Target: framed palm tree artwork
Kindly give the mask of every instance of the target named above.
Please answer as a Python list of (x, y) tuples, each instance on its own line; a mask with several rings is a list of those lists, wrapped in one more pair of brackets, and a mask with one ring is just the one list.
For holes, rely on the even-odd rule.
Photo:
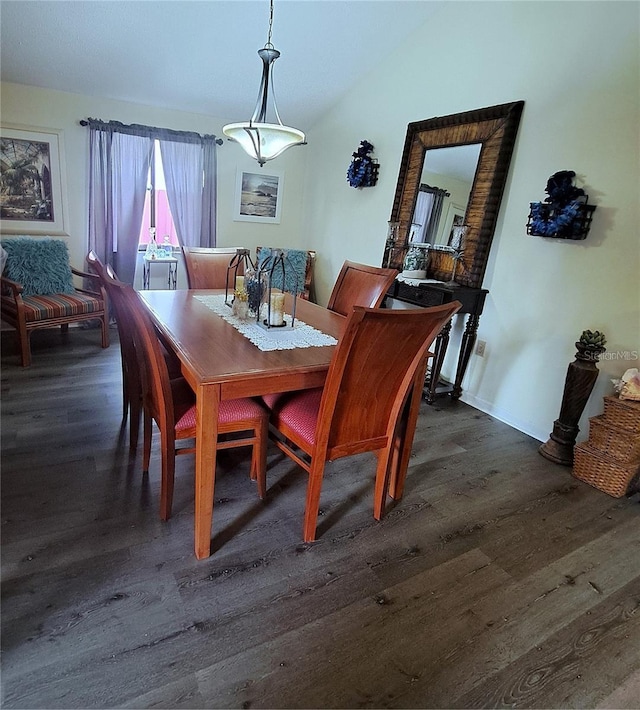
[(4, 124), (0, 128), (0, 232), (4, 234), (47, 235), (67, 235), (68, 209), (67, 211), (63, 134), (62, 130)]

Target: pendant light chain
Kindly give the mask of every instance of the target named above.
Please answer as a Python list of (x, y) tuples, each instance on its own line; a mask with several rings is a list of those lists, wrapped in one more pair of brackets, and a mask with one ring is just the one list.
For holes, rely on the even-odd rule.
[(265, 48), (273, 48), (273, 45), (271, 41), (272, 35), (273, 15), (274, 9), (274, 5), (273, 0), (270, 0), (270, 14), (268, 34), (267, 44), (266, 42)]

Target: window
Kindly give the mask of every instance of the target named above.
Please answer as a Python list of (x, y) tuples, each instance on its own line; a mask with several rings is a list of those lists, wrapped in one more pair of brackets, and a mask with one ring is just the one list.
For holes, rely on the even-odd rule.
[[(216, 223), (217, 145), (220, 140), (214, 136), (133, 124), (127, 126), (117, 121), (104, 122), (98, 119), (86, 119), (90, 131), (89, 154), (89, 186), (88, 207), (89, 245), (105, 263), (112, 264), (121, 280), (133, 285), (139, 250), (148, 244), (150, 223), (155, 223), (156, 236), (161, 246), (166, 235), (170, 245), (178, 245), (199, 246), (216, 246)], [(170, 196), (171, 211), (165, 201), (156, 199), (165, 186), (159, 182), (161, 174), (165, 177), (166, 191)], [(147, 194), (149, 194), (148, 216), (142, 224)], [(159, 217), (171, 213), (172, 220), (162, 224)], [(156, 169), (161, 163), (156, 138), (162, 149), (163, 167)], [(153, 175), (147, 175), (151, 158), (154, 166)], [(151, 187), (148, 193), (147, 182)], [(152, 191), (155, 199), (151, 201)]]
[(150, 239), (150, 227), (156, 227), (156, 242), (161, 246), (169, 244), (173, 247), (179, 247), (176, 231), (168, 201), (161, 156), (159, 140), (154, 140), (154, 153), (148, 175), (143, 216), (139, 237), (139, 249), (144, 250)]

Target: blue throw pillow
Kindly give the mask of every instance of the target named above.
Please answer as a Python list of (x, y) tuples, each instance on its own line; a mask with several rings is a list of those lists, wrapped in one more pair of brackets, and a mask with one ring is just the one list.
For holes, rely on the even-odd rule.
[[(273, 277), (272, 287), (282, 290), (293, 292), (297, 289), (298, 294), (303, 293), (305, 289), (305, 283), (308, 252), (301, 250), (293, 250), (283, 249), (285, 260), (285, 289), (282, 288), (282, 272), (279, 266), (274, 270)], [(265, 260), (271, 255), (272, 249), (270, 248), (260, 247), (257, 254), (258, 258), (258, 267), (262, 266)], [(293, 268), (293, 274), (290, 272)]]
[(74, 293), (73, 278), (69, 260), (68, 248), (65, 241), (49, 238), (40, 239), (24, 237), (4, 238), (1, 243), (7, 254), (6, 264), (3, 276), (19, 283), (24, 287), (23, 295), (50, 295), (60, 293)]

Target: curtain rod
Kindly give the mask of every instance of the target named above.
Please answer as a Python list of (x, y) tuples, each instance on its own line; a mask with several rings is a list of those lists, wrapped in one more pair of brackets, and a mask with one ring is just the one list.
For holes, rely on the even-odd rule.
[(427, 192), (432, 191), (442, 192), (444, 197), (449, 197), (450, 193), (445, 189), (437, 187), (431, 186), (425, 183), (421, 183), (419, 186), (419, 191)]
[(196, 132), (184, 131), (180, 131), (172, 129), (153, 127), (140, 124), (133, 124), (127, 125), (117, 121), (110, 121), (106, 122), (102, 120), (89, 117), (88, 119), (80, 119), (79, 124), (83, 126), (90, 126), (92, 122), (101, 124), (105, 127), (112, 127), (115, 129), (126, 129), (119, 132), (132, 133), (140, 132), (141, 134), (164, 133), (176, 137), (206, 139), (215, 139), (216, 145), (223, 145), (224, 141), (212, 134), (201, 135)]

